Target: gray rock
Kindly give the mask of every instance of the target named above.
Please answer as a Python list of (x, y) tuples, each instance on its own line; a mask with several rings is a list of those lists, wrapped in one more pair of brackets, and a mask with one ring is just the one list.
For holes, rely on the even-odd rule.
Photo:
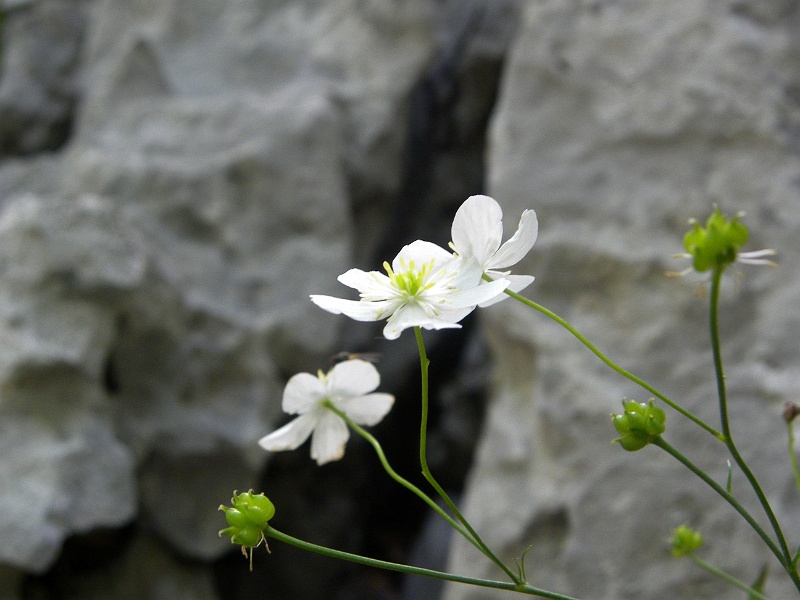
[[(713, 425), (719, 426), (707, 329), (707, 300), (695, 296), (698, 284), (662, 276), (687, 265), (669, 257), (681, 250), (688, 217), (705, 219), (715, 201), (729, 214), (743, 209), (752, 234), (747, 249), (778, 248), (781, 265), (777, 271), (744, 267), (745, 280), (730, 280), (724, 289), (721, 318), (733, 428), (737, 442), (758, 474), (781, 522), (790, 525), (799, 506), (786, 455), (782, 404), (796, 397), (797, 334), (798, 258), (796, 195), (800, 164), (796, 150), (797, 105), (786, 92), (797, 87), (796, 6), (781, 19), (750, 18), (740, 6), (712, 3), (553, 3), (528, 4), (506, 73), (489, 149), (490, 191), (503, 205), (510, 230), (524, 207), (538, 210), (541, 236), (529, 258), (514, 270), (538, 277), (526, 294), (567, 319), (613, 359)], [(788, 598), (796, 594), (775, 560), (729, 506), (656, 447), (629, 454), (610, 442), (617, 434), (607, 420), (624, 396), (646, 402), (650, 394), (610, 371), (568, 333), (544, 316), (509, 300), (483, 312), (485, 330), (497, 359), (495, 390), (467, 491), (466, 510), (479, 532), (509, 561), (532, 543), (526, 569), (533, 584), (592, 599), (741, 598), (741, 592), (670, 556), (670, 532), (683, 522), (701, 530), (707, 539), (701, 556), (746, 581), (753, 581), (764, 563), (772, 566), (767, 595)], [(727, 455), (720, 443), (670, 410), (665, 437), (724, 483)], [(465, 543), (457, 542), (450, 559), (453, 571), (495, 578), (499, 575)], [(444, 596), (449, 600), (502, 597), (501, 593), (452, 585)], [(734, 489), (748, 507), (761, 516), (742, 474), (735, 470)]]
[(79, 94), (78, 73), (80, 48), (91, 0), (6, 0), (1, 7), (4, 17), (0, 34), (2, 45), (2, 77), (0, 81), (0, 155), (25, 155), (57, 149), (68, 139)]
[[(0, 170), (0, 355), (2, 476), (0, 530), (0, 561), (34, 574), (52, 567), (66, 537), (87, 535), (100, 526), (116, 528), (138, 519), (172, 551), (200, 560), (216, 559), (232, 547), (216, 533), (225, 523), (216, 508), (233, 490), (254, 486), (268, 456), (254, 442), (278, 423), (283, 379), (297, 370), (316, 370), (334, 352), (341, 321), (313, 307), (307, 295), (338, 291), (335, 277), (349, 267), (355, 234), (350, 215), (352, 197), (395, 192), (400, 181), (407, 97), (434, 47), (429, 14), (421, 0), (348, 2), (322, 6), (314, 2), (103, 2), (90, 3), (80, 62), (80, 105), (70, 143), (55, 155), (6, 162)], [(30, 151), (42, 148), (31, 129), (7, 134)], [(144, 568), (131, 564), (119, 577), (141, 577)], [(129, 597), (122, 581), (107, 594)], [(208, 585), (194, 597), (214, 597)]]
[(118, 526), (132, 519), (136, 510), (135, 462), (131, 451), (114, 435), (114, 411), (102, 386), (104, 365), (114, 338), (114, 314), (104, 303), (94, 303), (74, 293), (79, 287), (100, 285), (122, 288), (141, 271), (135, 252), (128, 254), (126, 235), (116, 230), (96, 197), (68, 204), (27, 195), (6, 203), (0, 219), (0, 262), (2, 273), (2, 349), (0, 353), (0, 377), (3, 386), (0, 472), (7, 483), (2, 492), (5, 507), (0, 523), (5, 542), (0, 549), (3, 562), (37, 572), (46, 568), (57, 555), (61, 542), (70, 534), (102, 526)]

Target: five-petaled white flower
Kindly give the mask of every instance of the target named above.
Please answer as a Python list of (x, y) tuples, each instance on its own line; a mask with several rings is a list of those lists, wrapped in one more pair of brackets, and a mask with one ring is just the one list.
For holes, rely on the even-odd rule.
[(349, 429), (345, 421), (325, 405), (326, 400), (358, 425), (375, 425), (388, 413), (394, 402), (394, 396), (384, 393), (370, 393), (378, 387), (380, 380), (379, 371), (371, 364), (358, 358), (338, 363), (326, 375), (320, 371), (316, 377), (308, 373), (299, 373), (289, 379), (283, 393), (282, 407), (285, 412), (299, 415), (296, 419), (259, 440), (259, 445), (269, 451), (294, 450), (312, 435), (311, 456), (319, 465), (342, 458), (349, 435)]
[[(475, 195), (468, 198), (456, 212), (451, 231), (452, 240), (450, 246), (458, 256), (464, 259), (473, 259), (482, 267), (483, 273), (494, 279), (504, 278), (509, 281), (508, 289), (517, 293), (534, 282), (534, 277), (526, 275), (510, 275), (508, 271), (501, 271), (519, 262), (533, 246), (538, 236), (538, 221), (535, 211), (529, 209), (522, 212), (517, 230), (513, 236), (501, 245), (503, 231), (502, 218), (502, 210), (499, 205), (493, 198), (483, 195)], [(501, 294), (479, 304), (483, 308), (504, 299), (508, 296)]]
[(402, 248), (391, 265), (384, 263), (386, 274), (375, 271), (366, 272), (358, 269), (352, 269), (337, 277), (340, 282), (359, 291), (361, 301), (348, 300), (322, 295), (311, 295), (311, 300), (323, 309), (335, 314), (342, 314), (359, 321), (376, 321), (389, 318), (383, 332), (386, 339), (397, 339), (404, 329), (417, 326), (426, 329), (459, 328), (458, 323), (478, 305), (502, 294), (509, 283), (505, 278), (481, 286), (483, 267), (472, 258), (455, 256), (433, 243), (418, 240)]

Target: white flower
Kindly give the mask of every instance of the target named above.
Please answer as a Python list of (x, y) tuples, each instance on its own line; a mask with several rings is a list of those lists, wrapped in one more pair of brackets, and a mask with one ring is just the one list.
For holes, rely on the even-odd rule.
[(299, 373), (289, 379), (283, 393), (282, 408), (287, 413), (300, 415), (294, 420), (259, 440), (258, 444), (268, 451), (294, 450), (312, 435), (311, 456), (319, 465), (342, 458), (349, 435), (349, 428), (344, 420), (323, 404), (326, 400), (359, 425), (375, 425), (387, 414), (394, 402), (393, 395), (382, 393), (371, 393), (380, 383), (379, 373), (373, 365), (363, 360), (355, 359), (338, 363), (326, 375), (319, 371), (316, 377), (308, 373)]
[[(502, 220), (502, 210), (499, 205), (493, 198), (483, 195), (475, 195), (468, 198), (456, 212), (451, 231), (452, 241), (450, 245), (457, 255), (465, 259), (473, 259), (482, 267), (483, 273), (494, 279), (502, 277), (510, 281), (508, 289), (517, 293), (534, 282), (534, 277), (525, 275), (510, 275), (508, 271), (501, 271), (519, 262), (533, 246), (538, 236), (538, 220), (534, 210), (523, 210), (517, 230), (511, 238), (501, 245), (503, 231)], [(507, 295), (503, 294), (478, 304), (484, 307), (504, 299)]]
[(391, 265), (384, 263), (386, 274), (375, 271), (367, 272), (354, 268), (337, 277), (340, 282), (359, 291), (361, 300), (355, 301), (320, 295), (311, 295), (311, 300), (321, 308), (335, 314), (342, 314), (359, 321), (375, 321), (389, 318), (383, 332), (386, 339), (397, 339), (404, 329), (417, 326), (426, 329), (459, 328), (458, 323), (478, 305), (502, 293), (509, 283), (506, 279), (500, 279), (490, 284), (481, 285), (482, 267), (473, 260), (456, 257), (437, 245), (425, 241), (417, 240), (402, 249)]

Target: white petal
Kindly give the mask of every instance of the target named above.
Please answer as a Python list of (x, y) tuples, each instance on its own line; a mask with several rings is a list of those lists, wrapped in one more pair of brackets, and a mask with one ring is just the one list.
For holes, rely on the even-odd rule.
[(343, 398), (361, 396), (375, 390), (380, 382), (380, 376), (375, 366), (368, 362), (361, 360), (355, 359), (341, 362), (334, 366), (329, 373), (327, 379), (327, 391), (330, 396)]
[(439, 246), (430, 242), (420, 240), (416, 240), (410, 244), (404, 246), (392, 262), (392, 268), (395, 273), (399, 273), (407, 270), (411, 261), (413, 261), (416, 269), (432, 261), (434, 262), (434, 270), (453, 259), (452, 254)]
[(778, 266), (774, 262), (763, 257), (769, 256), (773, 256), (777, 254), (775, 250), (771, 249), (763, 249), (763, 250), (744, 252), (739, 253), (735, 261), (743, 264), (760, 265), (774, 267)]
[(282, 400), (282, 407), (285, 412), (291, 414), (299, 414), (306, 413), (318, 405), (318, 404), (326, 395), (326, 390), (319, 378), (308, 373), (298, 373), (289, 379), (284, 389)]
[(336, 403), (337, 407), (345, 413), (351, 419), (358, 424), (370, 426), (379, 423), (392, 407), (395, 399), (391, 394), (379, 393), (374, 393), (358, 397), (348, 398), (340, 401)]
[(294, 450), (305, 442), (316, 426), (321, 414), (318, 410), (298, 417), (282, 427), (260, 439), (258, 443), (261, 447), (269, 451), (273, 451)]
[(406, 305), (396, 311), (389, 319), (383, 331), (384, 336), (389, 340), (397, 339), (404, 329), (418, 326), (427, 329), (456, 328), (460, 327), (459, 325), (430, 316), (417, 303)]
[(535, 211), (531, 210), (525, 210), (522, 214), (517, 230), (513, 236), (502, 245), (494, 256), (488, 263), (487, 267), (493, 269), (501, 269), (518, 263), (530, 250), (534, 244), (538, 236), (538, 220)]
[(743, 252), (738, 253), (738, 257), (757, 258), (761, 258), (767, 256), (773, 256), (778, 253), (773, 249), (762, 249), (762, 250)]
[(311, 451), (311, 458), (321, 465), (331, 461), (341, 459), (344, 454), (345, 445), (349, 437), (349, 430), (345, 422), (338, 416), (330, 410), (325, 410), (312, 436)]
[[(474, 310), (477, 306), (469, 306), (464, 308), (443, 310), (439, 316), (438, 321), (449, 323), (458, 323), (462, 320)], [(445, 327), (423, 327), (427, 329), (440, 329)]]
[(447, 297), (447, 309), (454, 309), (470, 307), (474, 307), (499, 295), (504, 295), (504, 291), (509, 284), (508, 279), (499, 279), (494, 281), (485, 283), (468, 289), (458, 291)]
[(310, 298), (312, 302), (324, 310), (336, 314), (343, 314), (357, 321), (374, 321), (382, 319), (387, 314), (393, 310), (393, 304), (389, 301), (383, 301), (369, 302), (348, 300), (322, 295), (311, 295)]
[(391, 285), (388, 276), (377, 271), (366, 272), (358, 269), (351, 269), (337, 277), (338, 281), (347, 286), (358, 290), (362, 292), (365, 290), (374, 290), (377, 288), (387, 290), (391, 290)]
[(459, 257), (447, 267), (452, 268), (456, 270), (456, 275), (449, 283), (454, 287), (461, 289), (466, 289), (474, 287), (480, 284), (484, 269), (483, 265), (478, 263), (476, 259), (469, 257)]
[(451, 229), (452, 242), (458, 254), (463, 257), (471, 257), (476, 259), (482, 266), (486, 264), (499, 248), (502, 237), (502, 210), (497, 202), (488, 196), (476, 195), (468, 198), (457, 210)]
[[(510, 283), (506, 289), (515, 292), (519, 292), (531, 284), (536, 279), (532, 276), (524, 275), (504, 275), (492, 272), (486, 273), (492, 277), (502, 277), (510, 282)], [(482, 308), (492, 305), (509, 297), (506, 293), (502, 293), (487, 301), (481, 303), (478, 305)]]
[(735, 261), (742, 264), (746, 264), (760, 266), (764, 266), (777, 267), (776, 263), (767, 259), (755, 259), (746, 257), (742, 258), (740, 257)]

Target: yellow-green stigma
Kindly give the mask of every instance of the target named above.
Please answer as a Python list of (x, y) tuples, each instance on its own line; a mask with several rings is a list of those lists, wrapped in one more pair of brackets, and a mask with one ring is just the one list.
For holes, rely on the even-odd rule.
[(383, 265), (392, 284), (396, 288), (404, 295), (408, 297), (415, 297), (434, 286), (433, 282), (425, 284), (424, 282), (433, 270), (433, 261), (426, 262), (419, 270), (415, 269), (415, 264), (413, 260), (408, 263), (407, 268), (405, 262), (401, 259), (400, 264), (403, 270), (402, 272), (396, 273), (392, 270), (391, 265), (385, 261)]

